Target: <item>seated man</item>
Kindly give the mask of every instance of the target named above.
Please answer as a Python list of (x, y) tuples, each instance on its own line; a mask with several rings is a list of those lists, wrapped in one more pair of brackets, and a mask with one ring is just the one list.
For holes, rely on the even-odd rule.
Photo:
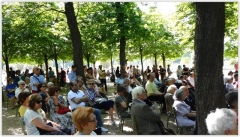
[(162, 112), (165, 112), (166, 108), (164, 96), (164, 94), (158, 91), (156, 84), (153, 82), (155, 77), (154, 76), (152, 73), (149, 73), (147, 76), (148, 82), (147, 82), (145, 87), (146, 87), (147, 92), (148, 96), (148, 99), (151, 101), (157, 101), (163, 104)]
[(143, 87), (137, 86), (139, 87), (134, 88), (132, 92), (133, 101), (131, 109), (131, 115), (135, 117), (136, 119), (137, 127), (139, 136), (140, 135), (161, 135), (162, 133), (159, 127), (158, 123), (162, 122), (161, 121), (160, 115), (151, 110), (149, 106), (143, 101), (147, 99), (147, 97), (146, 93)]
[(167, 92), (164, 97), (165, 97), (167, 109), (168, 113), (169, 111), (172, 112), (172, 106), (174, 102), (173, 96), (175, 92), (177, 89), (178, 88), (174, 85), (171, 85), (167, 88)]
[(159, 114), (158, 114), (149, 108), (151, 107), (145, 103), (144, 100), (148, 99), (145, 91), (143, 87), (139, 86), (137, 87), (135, 87), (132, 92), (133, 101), (131, 110), (131, 114), (134, 118), (135, 116), (136, 123), (136, 127), (139, 135), (162, 135), (160, 134), (167, 135), (171, 135), (169, 134), (175, 135), (175, 132), (170, 129), (164, 127), (163, 122), (162, 122)]
[[(85, 106), (85, 102), (88, 101), (88, 97), (80, 90), (78, 90), (78, 85), (76, 81), (72, 81), (70, 82), (70, 86), (71, 90), (68, 93), (68, 99), (72, 112), (79, 106)], [(99, 127), (101, 127), (102, 132), (107, 132), (108, 130), (102, 127), (103, 125), (101, 115), (101, 113), (99, 109), (94, 109), (94, 113), (96, 116), (97, 122), (98, 120), (97, 125)]]
[(117, 111), (117, 112), (120, 116), (122, 118), (131, 118), (131, 115), (127, 112), (128, 106), (126, 103), (126, 97), (123, 95), (127, 92), (125, 87), (123, 86), (118, 86), (117, 89), (118, 96), (115, 98), (115, 103)]
[[(95, 81), (92, 79), (91, 79), (87, 81), (87, 88), (88, 86), (86, 93), (87, 97), (88, 95), (89, 101), (90, 102), (88, 102), (90, 106), (95, 108), (98, 109), (103, 109), (109, 111), (109, 115), (112, 122), (112, 125), (116, 125), (115, 120), (114, 122), (113, 111), (117, 111), (116, 110), (114, 106), (114, 101), (110, 100), (103, 99), (103, 97), (98, 93), (99, 92), (95, 90)], [(99, 100), (101, 101), (98, 101)]]

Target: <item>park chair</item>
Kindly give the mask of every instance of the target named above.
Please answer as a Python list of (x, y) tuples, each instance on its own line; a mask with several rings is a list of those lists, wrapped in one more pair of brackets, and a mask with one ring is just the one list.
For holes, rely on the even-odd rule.
[(120, 129), (123, 134), (123, 126), (125, 125), (125, 121), (128, 120), (133, 120), (130, 118), (122, 118), (118, 113), (118, 117), (120, 121), (119, 124), (118, 132)]
[(178, 123), (176, 115), (176, 110), (173, 106), (172, 108), (173, 112), (177, 126), (176, 134), (177, 132), (177, 135), (179, 130), (179, 135), (181, 135), (183, 131), (183, 129), (186, 129), (193, 128), (193, 126), (179, 126)]
[(47, 119), (50, 119), (50, 105), (47, 103), (45, 103), (47, 111), (46, 116)]
[(137, 123), (136, 118), (136, 117), (132, 115), (131, 118), (132, 118), (133, 130), (134, 134), (137, 135), (138, 135)]
[(16, 117), (21, 115), (19, 113), (20, 104), (18, 100), (16, 106), (18, 106), (14, 109), (16, 109), (16, 114), (15, 115)]
[[(24, 134), (25, 135), (27, 135), (25, 127), (24, 118), (22, 117), (19, 117), (19, 120), (22, 131)], [(18, 115), (20, 116), (20, 114)]]
[(167, 126), (168, 128), (169, 120), (169, 119), (171, 116), (174, 117), (172, 106), (174, 104), (169, 104), (167, 100), (167, 98), (165, 98), (166, 105), (167, 115)]

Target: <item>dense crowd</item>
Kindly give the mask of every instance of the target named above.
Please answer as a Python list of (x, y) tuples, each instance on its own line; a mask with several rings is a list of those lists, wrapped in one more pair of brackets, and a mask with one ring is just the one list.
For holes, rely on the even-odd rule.
[[(114, 101), (107, 98), (108, 90), (106, 77), (109, 76), (109, 72), (105, 72), (100, 64), (98, 69), (84, 66), (85, 80), (76, 74), (77, 66), (72, 65), (71, 70), (66, 72), (62, 69), (60, 82), (61, 86), (66, 86), (66, 75), (68, 76), (70, 89), (65, 100), (59, 92), (61, 87), (55, 86), (55, 75), (51, 68), (50, 68), (48, 81), (38, 67), (34, 67), (31, 75), (27, 69), (21, 76), (19, 69), (15, 73), (10, 67), (10, 73), (7, 79), (6, 92), (11, 101), (10, 106), (13, 110), (16, 100), (20, 106), (19, 109), (19, 115), (23, 118), (28, 135), (91, 135), (102, 134), (100, 133), (109, 131), (103, 125), (101, 114), (101, 110), (107, 110), (113, 125), (116, 125), (114, 115), (114, 111), (121, 118), (132, 118), (136, 126), (137, 134), (142, 135), (156, 135), (160, 134), (169, 135), (177, 134), (169, 128), (165, 127), (159, 115), (152, 109), (156, 107), (153, 102), (155, 102), (161, 105), (161, 113), (170, 114), (175, 114), (179, 126), (187, 126), (189, 130), (193, 130), (197, 135), (196, 120), (195, 90), (194, 75), (194, 68), (190, 69), (183, 64), (183, 68), (179, 65), (174, 77), (169, 64), (166, 70), (160, 65), (158, 69), (154, 64), (151, 70), (148, 66), (145, 71), (138, 69), (140, 68), (130, 65), (129, 67), (121, 66), (121, 70), (118, 66), (116, 71), (112, 74), (116, 88), (116, 96)], [(217, 134), (221, 135), (230, 134), (238, 134), (237, 130), (238, 94), (238, 72), (229, 71), (228, 76), (223, 76), (226, 96), (226, 108), (218, 108), (210, 113), (206, 119), (206, 124), (209, 134)], [(46, 113), (50, 114), (49, 120), (46, 117)], [(228, 122), (231, 124), (224, 124)]]

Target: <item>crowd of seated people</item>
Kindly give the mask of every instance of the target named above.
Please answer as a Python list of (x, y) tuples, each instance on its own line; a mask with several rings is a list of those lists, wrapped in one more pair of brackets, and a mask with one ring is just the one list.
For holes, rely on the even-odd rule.
[[(172, 77), (170, 72), (168, 77), (164, 82), (157, 79), (156, 74), (157, 70), (152, 71), (150, 70), (146, 75), (147, 81), (145, 85), (136, 78), (136, 72), (129, 70), (125, 72), (132, 74), (122, 76), (119, 73), (115, 83), (117, 86), (115, 102), (107, 98), (106, 86), (104, 87), (93, 74), (92, 68), (86, 68), (85, 76), (87, 77), (87, 82), (83, 81), (81, 77), (76, 76), (76, 80), (70, 81), (70, 90), (67, 97), (70, 107), (59, 93), (60, 89), (57, 87), (53, 86), (53, 83), (39, 83), (36, 85), (38, 94), (41, 98), (36, 96), (31, 103), (35, 105), (29, 106), (29, 100), (31, 97), (31, 89), (27, 88), (26, 89), (27, 82), (20, 80), (18, 82), (18, 87), (13, 88), (14, 84), (10, 78), (7, 86), (8, 96), (13, 100), (18, 99), (20, 104), (19, 113), (25, 120), (28, 134), (43, 134), (39, 131), (32, 131), (35, 129), (42, 128), (50, 132), (45, 135), (61, 134), (64, 135), (68, 134), (61, 131), (61, 127), (67, 127), (71, 130), (71, 134), (82, 135), (97, 134), (96, 129), (100, 128), (103, 132), (108, 130), (103, 127), (100, 110), (103, 109), (109, 111), (109, 115), (113, 125), (116, 125), (113, 113), (115, 111), (121, 118), (131, 118), (131, 116), (135, 116), (137, 121), (138, 134), (165, 134), (164, 124), (163, 126), (160, 116), (156, 116), (151, 109), (152, 103), (151, 101), (156, 101), (163, 104), (163, 108), (161, 112), (165, 112), (167, 106), (169, 111), (173, 106), (176, 111), (176, 116), (179, 126), (196, 126), (195, 118), (196, 114), (195, 97), (194, 72), (188, 72), (188, 74), (182, 75), (178, 73), (178, 80)], [(238, 79), (238, 75), (236, 72), (225, 77), (225, 86), (228, 92), (226, 95), (226, 101), (228, 108), (232, 110), (237, 114), (238, 111), (237, 98)], [(208, 126), (209, 134), (236, 134), (235, 130), (236, 126), (228, 127), (222, 127), (222, 129), (214, 129), (210, 128), (222, 122), (220, 121), (215, 123), (209, 119), (205, 121)], [(235, 117), (230, 111), (222, 109), (217, 109), (216, 111), (209, 114), (209, 117), (222, 113), (228, 113), (232, 118)], [(52, 120), (53, 125), (49, 126), (44, 112), (47, 112), (46, 103), (50, 106), (50, 120)], [(151, 118), (142, 120), (142, 118), (145, 118), (145, 109), (150, 111), (146, 115), (151, 115)], [(76, 114), (80, 111), (87, 112), (88, 116)], [(150, 127), (143, 126), (150, 121)], [(29, 115), (33, 115), (33, 112), (38, 112), (33, 117), (29, 117)], [(164, 87), (164, 92), (161, 91), (161, 87)], [(24, 79), (29, 81), (29, 76)], [(28, 84), (31, 88), (31, 84), (28, 81)], [(130, 108), (131, 113), (127, 112)], [(151, 126), (153, 130), (149, 130)], [(76, 134), (76, 127), (78, 131)]]

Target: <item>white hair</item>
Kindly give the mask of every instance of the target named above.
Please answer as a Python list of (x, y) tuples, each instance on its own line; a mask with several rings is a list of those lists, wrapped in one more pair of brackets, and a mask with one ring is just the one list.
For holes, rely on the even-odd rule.
[(237, 116), (236, 112), (230, 109), (224, 108), (219, 109), (217, 108), (215, 112), (212, 112), (209, 114), (208, 115), (205, 121), (206, 121), (207, 129), (208, 129), (208, 133), (212, 135), (225, 135), (227, 130), (234, 130), (236, 128), (237, 124)]
[(132, 91), (132, 99), (135, 100), (133, 99), (138, 99), (137, 94), (143, 94), (141, 93), (145, 90), (144, 89), (142, 86), (139, 86), (135, 87)]
[(55, 84), (51, 82), (48, 82), (47, 86), (51, 86)]
[(174, 90), (178, 90), (177, 89), (176, 85), (170, 85), (167, 89), (168, 94), (169, 93)]
[(234, 78), (230, 76), (226, 76), (225, 79), (225, 83), (226, 83), (230, 80)]
[(19, 85), (23, 83), (25, 84), (25, 81), (21, 80), (18, 82), (18, 86)]

